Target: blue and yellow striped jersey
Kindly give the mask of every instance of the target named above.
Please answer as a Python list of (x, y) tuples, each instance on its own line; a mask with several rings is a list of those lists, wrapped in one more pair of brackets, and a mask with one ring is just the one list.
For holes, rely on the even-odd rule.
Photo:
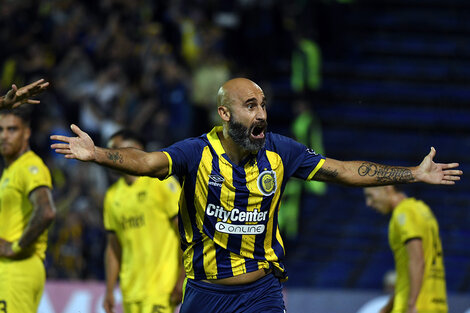
[(183, 190), (179, 203), (179, 225), (184, 253), (184, 264), (187, 277), (194, 279), (217, 279), (235, 276), (262, 268), (272, 268), (285, 279), (286, 273), (281, 261), (284, 256), (284, 248), (278, 225), (278, 214), (281, 196), (288, 178), (292, 176), (306, 180), (311, 179), (324, 162), (324, 157), (289, 138), (277, 134), (267, 133), (265, 147), (239, 164), (233, 164), (226, 154), (216, 132), (222, 132), (222, 127), (215, 127), (212, 131), (197, 138), (192, 138), (181, 141), (163, 150), (170, 160), (169, 175), (175, 174), (183, 180)]

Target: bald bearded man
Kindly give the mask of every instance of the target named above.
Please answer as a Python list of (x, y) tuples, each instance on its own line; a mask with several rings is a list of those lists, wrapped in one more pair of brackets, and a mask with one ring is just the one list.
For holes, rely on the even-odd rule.
[(339, 183), (352, 186), (368, 186), (420, 182), (449, 185), (460, 179), (461, 171), (456, 169), (457, 163), (437, 164), (432, 161), (436, 151), (432, 149), (418, 167), (400, 167), (386, 166), (365, 161), (340, 161), (317, 154), (314, 150), (286, 137), (267, 131), (267, 119), (266, 100), (263, 90), (252, 81), (244, 78), (236, 78), (225, 83), (219, 90), (217, 97), (217, 109), (223, 126), (216, 126), (208, 133), (196, 138), (186, 139), (160, 151), (149, 153), (131, 148), (111, 149), (96, 147), (90, 137), (75, 125), (70, 126), (77, 137), (51, 136), (53, 140), (63, 141), (50, 146), (57, 152), (63, 154), (67, 158), (93, 162), (134, 175), (143, 175), (164, 179), (174, 174), (182, 180), (183, 189), (179, 204), (179, 224), (187, 283), (181, 313), (243, 312), (248, 313), (270, 312), (277, 313), (285, 312), (281, 282), (288, 278), (283, 264), (284, 248), (278, 225), (278, 213), (281, 196), (287, 181), (292, 176), (300, 179)]

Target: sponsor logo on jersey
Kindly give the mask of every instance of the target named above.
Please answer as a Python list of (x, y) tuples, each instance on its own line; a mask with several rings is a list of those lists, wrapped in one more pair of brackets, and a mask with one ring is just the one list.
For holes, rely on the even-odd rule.
[(263, 233), (265, 229), (265, 225), (261, 224), (251, 225), (239, 225), (220, 222), (217, 222), (215, 226), (215, 227), (217, 231), (229, 234), (253, 235), (261, 234)]
[(273, 171), (271, 171), (266, 170), (261, 173), (260, 174), (257, 181), (258, 188), (264, 196), (269, 196), (275, 193), (277, 184), (276, 179), (276, 173)]
[(137, 216), (123, 217), (122, 217), (120, 222), (122, 230), (125, 230), (130, 229), (143, 227), (145, 224), (145, 218), (143, 214)]
[[(205, 211), (206, 215), (220, 219), (214, 227), (220, 232), (231, 234), (252, 234), (254, 235), (263, 233), (265, 229), (265, 224), (240, 225), (238, 224), (231, 224), (233, 222), (239, 222), (243, 223), (248, 222), (265, 222), (268, 217), (268, 212), (261, 212), (257, 209), (250, 211), (241, 211), (237, 208), (234, 208), (230, 211), (220, 206), (212, 204), (208, 204)], [(228, 223), (228, 221), (232, 222)]]
[(209, 175), (209, 185), (215, 186), (218, 187), (222, 187), (222, 183), (224, 180), (224, 178), (222, 176), (218, 175)]
[(145, 201), (147, 195), (147, 191), (140, 191), (137, 195), (138, 201), (141, 202)]

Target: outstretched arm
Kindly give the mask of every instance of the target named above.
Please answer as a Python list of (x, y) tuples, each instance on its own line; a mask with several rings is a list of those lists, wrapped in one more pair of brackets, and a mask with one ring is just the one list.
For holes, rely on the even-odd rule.
[(323, 165), (313, 177), (314, 180), (329, 182), (334, 182), (354, 186), (374, 186), (420, 182), (431, 184), (437, 184), (452, 185), (459, 180), (463, 172), (456, 169), (459, 165), (458, 163), (450, 163), (446, 164), (440, 163), (435, 163), (433, 159), (437, 151), (432, 147), (430, 152), (424, 159), (419, 166), (413, 167), (408, 167), (388, 166), (366, 161), (340, 161), (332, 159), (326, 159)]
[(13, 84), (11, 89), (7, 92), (5, 96), (0, 97), (0, 109), (8, 109), (17, 107), (24, 103), (37, 104), (41, 102), (38, 100), (32, 100), (31, 97), (33, 97), (44, 91), (49, 86), (49, 82), (45, 82), (43, 78), (21, 88), (19, 88), (14, 84)]
[(53, 140), (61, 141), (63, 143), (57, 143), (50, 145), (57, 153), (64, 154), (66, 158), (77, 159), (83, 161), (89, 161), (133, 175), (140, 176), (149, 176), (153, 177), (164, 178), (168, 175), (169, 167), (169, 161), (166, 155), (162, 152), (147, 152), (132, 148), (108, 149), (95, 146), (93, 141), (88, 134), (84, 132), (77, 126), (72, 123), (71, 129), (78, 137), (71, 137), (56, 135), (49, 137)]

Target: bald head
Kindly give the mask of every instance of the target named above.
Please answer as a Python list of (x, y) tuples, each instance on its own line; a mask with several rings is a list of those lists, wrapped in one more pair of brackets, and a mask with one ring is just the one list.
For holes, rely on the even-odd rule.
[(262, 89), (258, 85), (252, 81), (248, 79), (244, 78), (235, 78), (228, 81), (221, 86), (218, 92), (217, 99), (217, 106), (225, 106), (230, 108), (234, 101), (239, 100), (243, 102), (247, 95), (251, 94), (255, 94), (260, 92), (263, 93)]

